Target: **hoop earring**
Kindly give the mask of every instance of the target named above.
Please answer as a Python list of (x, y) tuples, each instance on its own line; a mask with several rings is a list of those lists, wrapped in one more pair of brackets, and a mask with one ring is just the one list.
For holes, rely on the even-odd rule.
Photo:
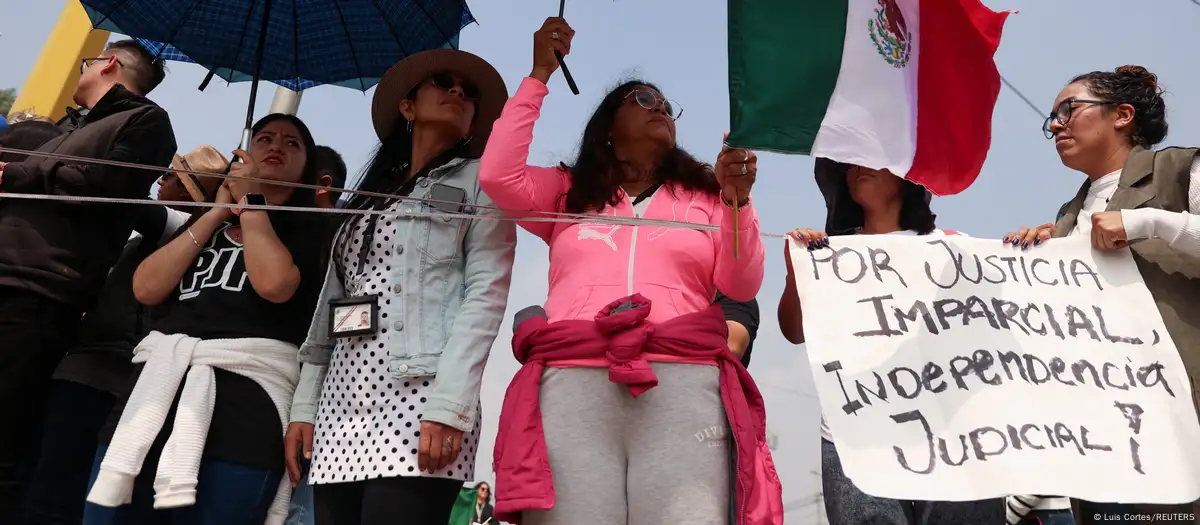
[(406, 118), (406, 128), (408, 133), (412, 133), (413, 129), (413, 121), (411, 120), (407, 120)]

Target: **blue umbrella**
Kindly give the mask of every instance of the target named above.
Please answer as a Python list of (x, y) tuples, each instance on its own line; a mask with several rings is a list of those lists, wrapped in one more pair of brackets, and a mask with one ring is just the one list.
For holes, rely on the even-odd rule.
[[(157, 58), (164, 60), (193, 63), (197, 63), (173, 45), (141, 38), (134, 39)], [(252, 74), (233, 70), (226, 68), (210, 71), (210, 77), (215, 74), (229, 82), (253, 81)], [(293, 91), (302, 91), (322, 84), (308, 79), (291, 79), (289, 80), (273, 80), (275, 84)], [(368, 89), (378, 83), (378, 77), (369, 79), (354, 79), (345, 83), (336, 84), (341, 86), (359, 89)], [(445, 47), (458, 49), (458, 35), (455, 35)], [(201, 89), (206, 85), (209, 79), (207, 77)]]
[(247, 146), (259, 80), (295, 83), (296, 88), (306, 83), (351, 86), (364, 91), (376, 83), (394, 63), (416, 52), (447, 46), (463, 27), (475, 21), (464, 0), (79, 0), (96, 28), (174, 46), (176, 51), (227, 80), (236, 81), (247, 75), (253, 82), (242, 146)]
[[(193, 63), (197, 63), (173, 45), (141, 38), (134, 39), (157, 58), (163, 60)], [(228, 68), (222, 68), (210, 71), (209, 75), (201, 86), (202, 90), (214, 74), (230, 82), (252, 81), (254, 75), (232, 70)], [(272, 82), (293, 91), (300, 91), (321, 85), (316, 82), (304, 79), (292, 79), (288, 80), (276, 80)], [(359, 81), (355, 79), (349, 87), (358, 87)]]

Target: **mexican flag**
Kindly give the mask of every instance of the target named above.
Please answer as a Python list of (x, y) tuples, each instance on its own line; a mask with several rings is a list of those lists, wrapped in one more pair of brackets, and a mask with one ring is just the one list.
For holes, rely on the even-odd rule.
[(808, 155), (890, 171), (923, 185), (937, 195), (957, 194), (967, 188), (978, 176), (990, 145), (992, 115), (1001, 85), (994, 58), (1007, 12), (996, 13), (977, 0), (728, 0), (728, 56), (731, 132), (727, 142), (734, 147)]
[(463, 486), (452, 508), (449, 523), (449, 525), (471, 525), (477, 499), (477, 490), (473, 487)]

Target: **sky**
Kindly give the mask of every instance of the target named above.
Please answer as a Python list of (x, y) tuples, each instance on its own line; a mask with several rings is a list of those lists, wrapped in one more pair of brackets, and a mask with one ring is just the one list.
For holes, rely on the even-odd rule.
[[(1052, 221), (1059, 206), (1075, 194), (1083, 176), (1064, 167), (1039, 128), (1058, 91), (1073, 74), (1137, 63), (1158, 74), (1166, 89), (1170, 131), (1164, 145), (1200, 145), (1200, 119), (1188, 118), (1200, 114), (1200, 77), (1193, 51), (1184, 43), (1200, 21), (1200, 6), (1187, 0), (1155, 0), (1135, 9), (1121, 0), (984, 0), (993, 9), (1019, 11), (1008, 20), (996, 59), (1000, 73), (1043, 109), (1038, 115), (1007, 88), (1002, 89), (995, 109), (992, 146), (981, 176), (967, 192), (934, 200), (939, 226), (986, 238), (998, 238), (1017, 226)], [(608, 88), (633, 75), (653, 82), (686, 110), (678, 125), (678, 143), (703, 160), (714, 160), (729, 122), (726, 71), (726, 11), (722, 0), (570, 0), (565, 16), (577, 31), (568, 63), (582, 93), (574, 97), (558, 74), (554, 77), (535, 134), (530, 161), (547, 166), (572, 156), (586, 120)], [(805, 353), (781, 338), (774, 313), (783, 285), (782, 241), (768, 242), (767, 276), (758, 299), (764, 313), (751, 371), (767, 399), (769, 431), (776, 436), (775, 460), (784, 483), (789, 523), (813, 523), (817, 506), (801, 504), (819, 492), (818, 409)], [(171, 63), (168, 78), (150, 97), (169, 110), (181, 152), (206, 143), (226, 152), (236, 146), (244, 118), (250, 85), (213, 82), (203, 93), (197, 90), (205, 71), (193, 64)], [(467, 0), (478, 22), (463, 29), (460, 47), (484, 57), (500, 71), (511, 93), (530, 69), (532, 33), (559, 7), (556, 0)], [(799, 227), (821, 227), (825, 209), (812, 178), (812, 158), (760, 153), (758, 180), (753, 193), (763, 231), (780, 233)], [(298, 115), (308, 123), (318, 142), (342, 152), (354, 178), (377, 143), (369, 118), (370, 93), (326, 86), (305, 91)], [(538, 239), (521, 232), (508, 310), (486, 369), (482, 396), (486, 428), (494, 427), (507, 382), (517, 367), (509, 347), (512, 314), (526, 306), (545, 302), (548, 266), (546, 246)], [(0, 87), (20, 87), (64, 4), (61, 0), (8, 1), (0, 2)], [(490, 479), (492, 432), (486, 431), (477, 459), (477, 479)], [(264, 84), (255, 116), (265, 115), (275, 87)]]

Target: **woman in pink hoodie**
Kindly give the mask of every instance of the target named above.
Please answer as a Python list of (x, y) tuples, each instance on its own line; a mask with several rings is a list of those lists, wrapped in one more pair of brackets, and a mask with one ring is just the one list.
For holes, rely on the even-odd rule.
[[(504, 521), (520, 518), (524, 524), (613, 523), (726, 524), (736, 511), (738, 523), (772, 523), (763, 501), (778, 501), (778, 481), (765, 446), (761, 400), (746, 373), (726, 349), (724, 317), (712, 304), (718, 290), (736, 300), (752, 300), (762, 284), (765, 251), (749, 193), (757, 167), (753, 152), (725, 148), (711, 168), (675, 145), (675, 121), (682, 111), (651, 84), (627, 81), (606, 96), (587, 124), (575, 163), (538, 168), (526, 164), (535, 123), (548, 90), (546, 83), (558, 64), (553, 51), (567, 55), (574, 32), (562, 19), (552, 18), (534, 35), (534, 69), (507, 103), (481, 160), (480, 186), (498, 206), (532, 219), (549, 212), (613, 217), (609, 223), (521, 221), (521, 226), (550, 245), (549, 293), (540, 327), (519, 329), (514, 351), (525, 365), (508, 389), (497, 442), (497, 517)], [(700, 229), (628, 224), (631, 217), (701, 224)], [(668, 339), (667, 334), (711, 332), (720, 336)]]

